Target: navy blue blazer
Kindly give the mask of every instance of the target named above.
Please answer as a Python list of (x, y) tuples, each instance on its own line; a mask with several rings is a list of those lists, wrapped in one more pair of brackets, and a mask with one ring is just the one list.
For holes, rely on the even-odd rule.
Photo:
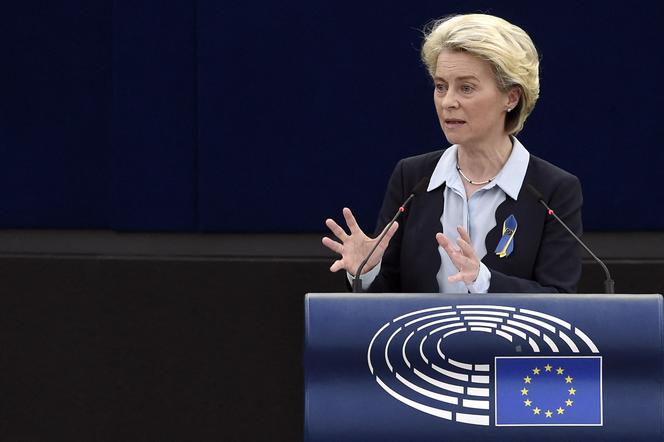
[[(581, 260), (579, 246), (569, 234), (524, 187), (529, 183), (541, 192), (545, 200), (578, 236), (582, 235), (582, 194), (579, 180), (573, 175), (531, 154), (522, 188), (516, 201), (508, 195), (496, 210), (496, 226), (488, 232), (485, 243), (487, 252), (482, 261), (491, 272), (489, 293), (575, 292), (581, 273)], [(440, 292), (436, 276), (440, 268), (441, 262), (435, 234), (442, 231), (441, 218), (444, 205), (443, 186), (415, 197), (399, 222), (400, 226), (383, 255), (380, 272), (369, 288), (370, 292), (412, 292), (431, 293)], [(441, 150), (400, 160), (390, 178), (377, 224), (376, 235), (382, 230), (422, 177), (430, 177), (443, 152)], [(503, 222), (512, 213), (518, 221), (513, 252), (504, 258), (497, 257), (494, 251), (502, 235)]]

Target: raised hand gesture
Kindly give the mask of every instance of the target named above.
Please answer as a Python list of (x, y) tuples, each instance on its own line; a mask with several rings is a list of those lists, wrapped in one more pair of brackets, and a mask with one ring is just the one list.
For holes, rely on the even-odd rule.
[(457, 240), (457, 247), (444, 233), (436, 233), (436, 239), (439, 245), (443, 248), (458, 271), (458, 273), (447, 278), (452, 283), (461, 281), (468, 285), (473, 283), (478, 277), (480, 265), (480, 261), (472, 245), (471, 240), (467, 232), (463, 227), (459, 226), (457, 230), (460, 236)]
[[(343, 214), (350, 233), (350, 235), (332, 219), (328, 219), (324, 222), (338, 240), (336, 241), (327, 237), (322, 237), (322, 244), (342, 256), (337, 260), (330, 266), (330, 271), (335, 272), (341, 270), (345, 270), (354, 275), (362, 261), (376, 244), (377, 239), (368, 237), (361, 229), (349, 208), (343, 208)], [(366, 273), (373, 268), (379, 263), (390, 240), (398, 228), (398, 224), (395, 222), (384, 237), (374, 253), (365, 266), (362, 273)]]

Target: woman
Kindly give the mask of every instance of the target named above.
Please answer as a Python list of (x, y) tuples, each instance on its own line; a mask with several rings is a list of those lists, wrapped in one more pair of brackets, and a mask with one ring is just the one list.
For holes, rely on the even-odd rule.
[[(521, 29), (497, 17), (481, 14), (452, 16), (436, 22), (426, 36), (422, 49), (422, 58), (434, 82), (433, 99), (441, 127), (451, 148), (400, 160), (390, 179), (378, 222), (377, 236), (422, 177), (430, 178), (426, 192), (414, 198), (398, 224), (392, 226), (361, 275), (363, 289), (375, 292), (439, 292), (443, 293), (530, 292), (574, 292), (581, 273), (580, 255), (575, 241), (526, 190), (528, 183), (537, 189), (575, 233), (581, 235), (581, 187), (576, 177), (529, 153), (514, 136), (521, 130), (539, 95), (539, 64), (537, 51), (528, 35)], [(330, 271), (346, 270), (351, 276), (377, 240), (364, 234), (347, 207), (343, 211), (349, 233), (329, 218), (326, 224), (339, 241), (323, 237), (323, 244), (342, 256), (331, 265)]]

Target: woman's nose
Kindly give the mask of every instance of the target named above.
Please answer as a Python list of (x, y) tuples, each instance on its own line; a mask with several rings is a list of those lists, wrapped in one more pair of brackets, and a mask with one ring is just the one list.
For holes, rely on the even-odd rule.
[(452, 90), (448, 90), (443, 97), (441, 104), (443, 108), (447, 109), (451, 108), (455, 108), (458, 107), (458, 101), (453, 91)]

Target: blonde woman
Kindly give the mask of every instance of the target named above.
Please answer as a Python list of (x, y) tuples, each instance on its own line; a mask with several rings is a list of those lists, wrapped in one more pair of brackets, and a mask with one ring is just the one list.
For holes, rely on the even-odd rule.
[[(529, 183), (542, 194), (544, 199), (578, 235), (582, 230), (581, 210), (582, 202), (581, 187), (576, 177), (529, 153), (516, 137), (539, 97), (539, 58), (533, 42), (522, 29), (498, 17), (482, 14), (452, 16), (438, 21), (426, 33), (421, 54), (433, 82), (433, 99), (442, 131), (452, 147), (400, 160), (390, 179), (378, 221), (377, 236), (419, 181), (425, 177), (430, 180), (426, 192), (416, 197), (398, 224), (394, 224), (361, 274), (363, 289), (374, 292), (439, 292), (443, 293), (530, 292), (574, 292), (581, 273), (581, 261), (576, 242), (558, 223), (551, 219), (526, 188)], [(331, 271), (346, 270), (350, 277), (377, 240), (366, 235), (357, 224), (349, 208), (343, 208), (348, 232), (330, 218), (325, 223), (337, 239), (323, 238), (323, 244), (341, 256), (331, 266)]]

